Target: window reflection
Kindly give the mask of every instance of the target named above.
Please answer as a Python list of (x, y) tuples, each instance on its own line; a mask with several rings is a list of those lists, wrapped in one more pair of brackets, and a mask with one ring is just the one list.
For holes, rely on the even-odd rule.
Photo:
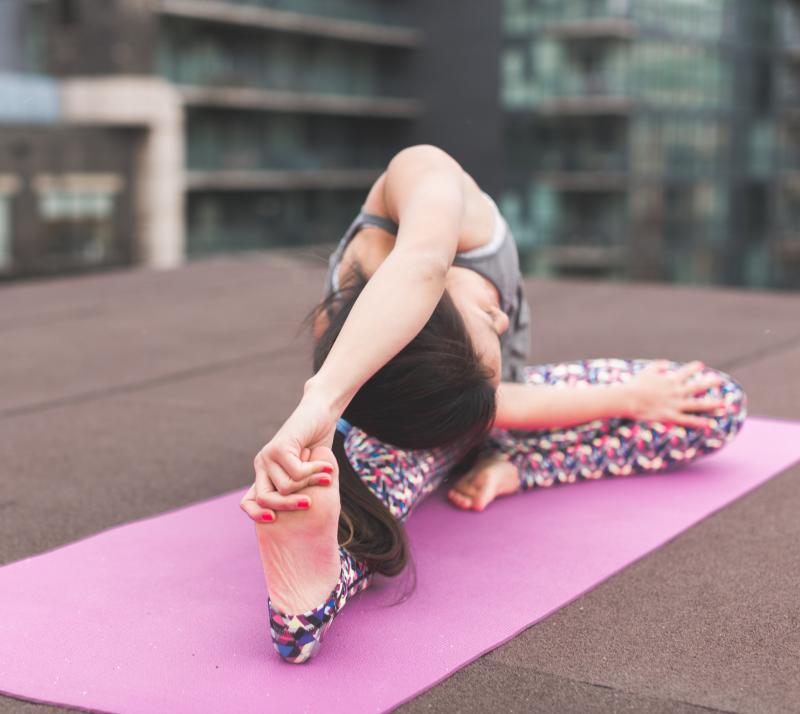
[(50, 176), (37, 177), (38, 208), (41, 225), (41, 237), (38, 257), (44, 263), (89, 265), (103, 262), (112, 257), (115, 237), (114, 224), (115, 195), (119, 188), (119, 182), (113, 177), (85, 175), (64, 177)]
[(0, 192), (0, 271), (7, 271), (12, 265), (12, 257), (11, 232), (12, 228), (11, 221), (11, 196)]

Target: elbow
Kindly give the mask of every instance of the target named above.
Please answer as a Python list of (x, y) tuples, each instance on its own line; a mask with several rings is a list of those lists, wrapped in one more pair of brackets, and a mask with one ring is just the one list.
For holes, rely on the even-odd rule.
[(437, 252), (426, 253), (417, 256), (416, 261), (418, 267), (416, 269), (420, 280), (426, 284), (439, 285), (444, 289), (445, 281), (451, 262)]
[(408, 246), (404, 248), (396, 248), (391, 255), (396, 260), (404, 264), (403, 270), (407, 275), (414, 276), (421, 282), (427, 284), (441, 284), (443, 288), (446, 277), (451, 265), (451, 260), (440, 251), (422, 248), (418, 244), (414, 246)]
[(451, 261), (444, 257), (439, 253), (434, 253), (422, 257), (422, 274), (425, 279), (432, 282), (441, 282), (443, 285), (451, 264)]

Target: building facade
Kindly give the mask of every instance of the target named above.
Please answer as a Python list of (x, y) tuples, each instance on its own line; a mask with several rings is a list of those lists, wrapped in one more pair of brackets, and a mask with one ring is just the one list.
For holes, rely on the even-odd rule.
[(275, 246), (332, 243), (340, 236), (392, 154), (408, 144), (433, 143), (452, 153), (498, 202), (511, 224), (529, 273), (797, 288), (800, 274), (800, 0), (464, 0), (458, 3), (387, 0), (4, 0), (0, 4), (0, 277), (139, 263), (165, 268), (208, 253)]
[[(93, 162), (126, 161), (126, 171), (99, 171), (116, 176), (116, 194), (109, 223), (118, 227), (107, 242), (124, 245), (127, 260), (166, 268), (208, 252), (335, 241), (360, 207), (366, 193), (393, 154), (419, 137), (423, 104), (415, 94), (422, 35), (413, 3), (365, 0), (4, 0), (0, 25), (6, 28), (0, 67), (0, 83), (29, 87), (35, 81), (51, 81), (56, 107), (50, 120), (51, 143), (67, 145), (77, 160), (80, 141), (94, 143), (88, 132), (108, 131), (131, 138), (124, 160), (99, 142), (83, 173), (65, 166), (40, 167), (35, 171), (49, 175), (72, 174), (72, 190), (94, 180)], [(45, 217), (18, 192), (30, 193), (37, 176), (26, 178), (3, 143), (18, 145), (22, 134), (34, 152), (36, 121), (21, 116), (5, 121), (0, 112), (0, 218), (0, 240), (5, 247), (6, 276), (44, 273), (46, 260), (34, 260), (40, 241), (32, 236), (47, 232)], [(25, 91), (4, 101), (6, 114), (24, 101)], [(86, 138), (72, 137), (78, 125)], [(126, 235), (119, 234), (120, 225), (130, 226)], [(81, 230), (77, 213), (74, 231)]]
[(779, 0), (503, 0), (504, 46), (501, 59), (501, 102), (504, 109), (505, 176), (502, 206), (515, 228), (530, 269), (545, 274), (584, 274), (614, 277), (770, 287), (800, 287), (800, 267), (793, 256), (792, 226), (798, 226), (790, 169), (779, 170), (797, 136), (791, 104), (800, 87), (791, 48), (796, 42), (798, 2)]

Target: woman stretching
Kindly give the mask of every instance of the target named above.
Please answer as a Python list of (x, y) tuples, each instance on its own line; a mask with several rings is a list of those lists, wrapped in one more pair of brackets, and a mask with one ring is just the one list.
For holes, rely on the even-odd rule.
[(314, 375), (307, 382), (297, 408), (255, 459), (255, 482), (240, 503), (254, 522), (269, 595), (268, 608), (272, 640), (280, 657), (301, 664), (316, 652), (328, 627), (349, 598), (369, 585), (375, 573), (397, 576), (409, 562), (409, 548), (402, 526), (414, 507), (449, 475), (456, 477), (447, 498), (460, 509), (482, 511), (497, 497), (576, 480), (666, 471), (722, 447), (736, 436), (746, 416), (746, 395), (730, 376), (695, 362), (683, 365), (663, 360), (594, 359), (526, 367), (529, 318), (514, 240), (495, 203), (449, 155), (434, 146), (418, 145), (399, 151), (376, 182), (330, 260), (325, 299), (314, 315)]

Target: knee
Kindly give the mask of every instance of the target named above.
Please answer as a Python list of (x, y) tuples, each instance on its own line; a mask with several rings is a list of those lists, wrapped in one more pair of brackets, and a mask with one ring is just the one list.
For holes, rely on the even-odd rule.
[(747, 395), (741, 384), (730, 375), (720, 370), (709, 368), (720, 377), (721, 381), (717, 388), (720, 397), (725, 403), (724, 409), (726, 414), (737, 421), (743, 421), (747, 414), (747, 408), (748, 402)]

